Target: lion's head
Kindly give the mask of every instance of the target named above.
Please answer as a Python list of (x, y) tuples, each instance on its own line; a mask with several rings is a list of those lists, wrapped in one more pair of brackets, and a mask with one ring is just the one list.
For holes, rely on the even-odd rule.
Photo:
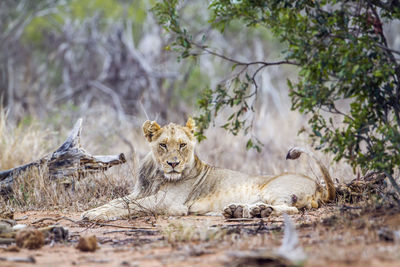
[(153, 157), (159, 168), (163, 173), (165, 178), (171, 181), (180, 179), (185, 170), (189, 170), (192, 168), (194, 161), (194, 155), (195, 139), (194, 135), (195, 125), (193, 119), (189, 118), (185, 126), (183, 126), (171, 123), (161, 128), (155, 121), (145, 121), (142, 127), (144, 134), (151, 146)]

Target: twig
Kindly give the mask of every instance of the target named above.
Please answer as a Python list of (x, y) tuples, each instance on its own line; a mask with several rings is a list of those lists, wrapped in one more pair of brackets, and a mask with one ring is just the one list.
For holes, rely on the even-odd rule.
[[(234, 224), (220, 225), (218, 226), (227, 227), (244, 227), (259, 226), (259, 223), (243, 223), (239, 224)], [(212, 225), (211, 227), (213, 227)]]
[(15, 262), (32, 263), (36, 263), (36, 261), (34, 257), (30, 256), (28, 257), (0, 257), (0, 261), (6, 261)]
[[(126, 226), (110, 224), (106, 223), (94, 222), (89, 222), (92, 224), (100, 226), (112, 227), (126, 229), (133, 229), (131, 230), (138, 229), (146, 229), (150, 230), (155, 229), (157, 228), (146, 228), (140, 227), (140, 228), (132, 226)], [(86, 221), (79, 221), (80, 223), (84, 222), (83, 223)]]
[(234, 59), (228, 57), (222, 54), (220, 54), (194, 42), (190, 42), (192, 44), (200, 49), (201, 49), (209, 54), (213, 55), (235, 64), (245, 66), (256, 65), (260, 65), (269, 66), (286, 64), (293, 65), (298, 65), (297, 63), (285, 60), (281, 61), (273, 62), (257, 61), (249, 62), (244, 62)]
[(15, 242), (15, 239), (13, 238), (0, 238), (0, 245), (7, 245), (11, 244)]
[[(400, 188), (399, 186), (391, 174), (385, 171), (384, 174), (385, 172), (385, 174), (389, 179), (392, 185), (395, 189), (399, 195), (400, 197)], [(400, 206), (400, 200), (397, 201)]]
[(258, 227), (262, 226), (267, 230), (274, 230), (281, 229), (281, 226), (278, 226), (266, 227), (265, 224), (260, 224), (260, 222), (256, 223), (252, 223), (234, 224), (217, 224), (209, 226), (211, 227), (219, 227), (224, 228), (237, 227), (241, 228), (250, 227), (254, 227), (258, 226)]
[(385, 50), (387, 50), (393, 53), (395, 53), (399, 55), (400, 55), (400, 51), (395, 50), (391, 48), (387, 47), (377, 43), (375, 43), (375, 45)]
[(233, 222), (248, 221), (254, 221), (258, 218), (231, 218), (229, 219), (224, 220), (227, 222)]
[(42, 218), (32, 222), (32, 224), (36, 224), (42, 222), (46, 220), (54, 221), (56, 222), (60, 220), (66, 220), (72, 222), (76, 224), (84, 224), (89, 223), (92, 225), (104, 226), (111, 227), (127, 229), (134, 230), (151, 230), (156, 228), (146, 228), (140, 227), (140, 228), (132, 226), (126, 226), (110, 224), (106, 223), (96, 222), (81, 220), (76, 221), (72, 219), (67, 217), (63, 217), (57, 218), (45, 217), (47, 218)]
[(158, 233), (161, 231), (157, 230), (142, 228), (137, 228), (139, 229), (122, 230), (115, 230), (103, 232), (102, 234), (120, 233), (138, 233), (136, 232), (143, 233)]
[(53, 217), (44, 217), (46, 218), (42, 218), (37, 220), (33, 222), (32, 223), (32, 224), (36, 224), (44, 221), (47, 220), (58, 222), (60, 220), (65, 220), (78, 224), (80, 223), (80, 221), (76, 221), (67, 217), (51, 218)]
[(16, 221), (20, 221), (25, 220), (29, 217), (25, 215), (26, 216), (22, 216), (24, 217), (13, 219)]
[(93, 263), (99, 264), (100, 263), (108, 263), (111, 261), (108, 259), (89, 259), (88, 262)]
[(353, 209), (355, 210), (359, 209), (363, 209), (363, 207), (353, 206), (344, 205), (339, 208), (341, 211), (345, 210), (349, 210)]
[[(379, 15), (377, 11), (374, 7), (371, 6), (370, 8), (372, 11), (374, 15), (376, 20), (378, 21), (380, 29), (377, 33), (377, 35), (379, 35), (384, 45), (384, 47), (388, 47), (388, 45), (386, 37), (383, 31), (382, 26), (383, 24)], [(395, 68), (394, 67), (397, 76), (400, 76), (400, 73), (399, 66), (394, 55), (393, 54), (394, 52), (390, 49), (386, 49), (388, 53), (387, 54), (389, 57), (392, 63), (394, 64)]]

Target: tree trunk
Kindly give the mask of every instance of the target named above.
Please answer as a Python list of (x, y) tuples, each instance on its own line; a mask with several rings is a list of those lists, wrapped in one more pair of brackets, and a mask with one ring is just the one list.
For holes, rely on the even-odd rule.
[(79, 119), (65, 142), (54, 152), (36, 161), (8, 170), (0, 171), (0, 195), (12, 193), (12, 185), (16, 176), (31, 168), (48, 168), (48, 174), (50, 179), (56, 180), (68, 178), (82, 178), (92, 173), (104, 171), (113, 166), (125, 163), (126, 159), (123, 153), (116, 155), (95, 156), (91, 155), (80, 146), (80, 138), (82, 126), (82, 119)]

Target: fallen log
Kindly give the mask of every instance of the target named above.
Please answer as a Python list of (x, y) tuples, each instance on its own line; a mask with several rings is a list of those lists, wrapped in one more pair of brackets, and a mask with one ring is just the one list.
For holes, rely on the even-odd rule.
[(26, 171), (32, 168), (47, 168), (49, 178), (55, 180), (74, 178), (82, 178), (92, 173), (104, 171), (113, 166), (125, 163), (126, 159), (123, 153), (117, 155), (93, 156), (81, 147), (80, 143), (80, 139), (82, 127), (82, 119), (80, 118), (75, 124), (73, 129), (64, 143), (55, 151), (36, 161), (8, 170), (0, 171), (0, 195), (8, 194), (12, 192), (12, 185), (16, 177)]

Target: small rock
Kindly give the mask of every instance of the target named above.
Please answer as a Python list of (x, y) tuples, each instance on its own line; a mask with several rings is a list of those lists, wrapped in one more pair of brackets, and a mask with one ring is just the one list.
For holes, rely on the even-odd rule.
[(52, 242), (62, 242), (68, 239), (69, 232), (68, 229), (61, 226), (53, 225), (45, 227), (39, 229), (44, 235), (46, 244)]
[(44, 237), (43, 233), (38, 230), (34, 229), (28, 229), (26, 230), (22, 230), (17, 233), (16, 238), (16, 243), (18, 247), (22, 248), (33, 249), (37, 249), (41, 248), (44, 244)]
[(327, 217), (322, 219), (322, 224), (325, 226), (333, 226), (338, 223), (338, 219), (340, 219), (335, 215), (331, 215), (333, 216)]
[(79, 240), (78, 245), (75, 247), (81, 251), (88, 252), (92, 252), (96, 251), (99, 247), (98, 245), (96, 236), (92, 235), (94, 236), (87, 236), (83, 237), (81, 236)]
[(400, 230), (398, 231), (394, 231), (385, 227), (380, 229), (377, 231), (378, 237), (379, 235), (380, 240), (388, 242), (399, 242), (400, 240)]

